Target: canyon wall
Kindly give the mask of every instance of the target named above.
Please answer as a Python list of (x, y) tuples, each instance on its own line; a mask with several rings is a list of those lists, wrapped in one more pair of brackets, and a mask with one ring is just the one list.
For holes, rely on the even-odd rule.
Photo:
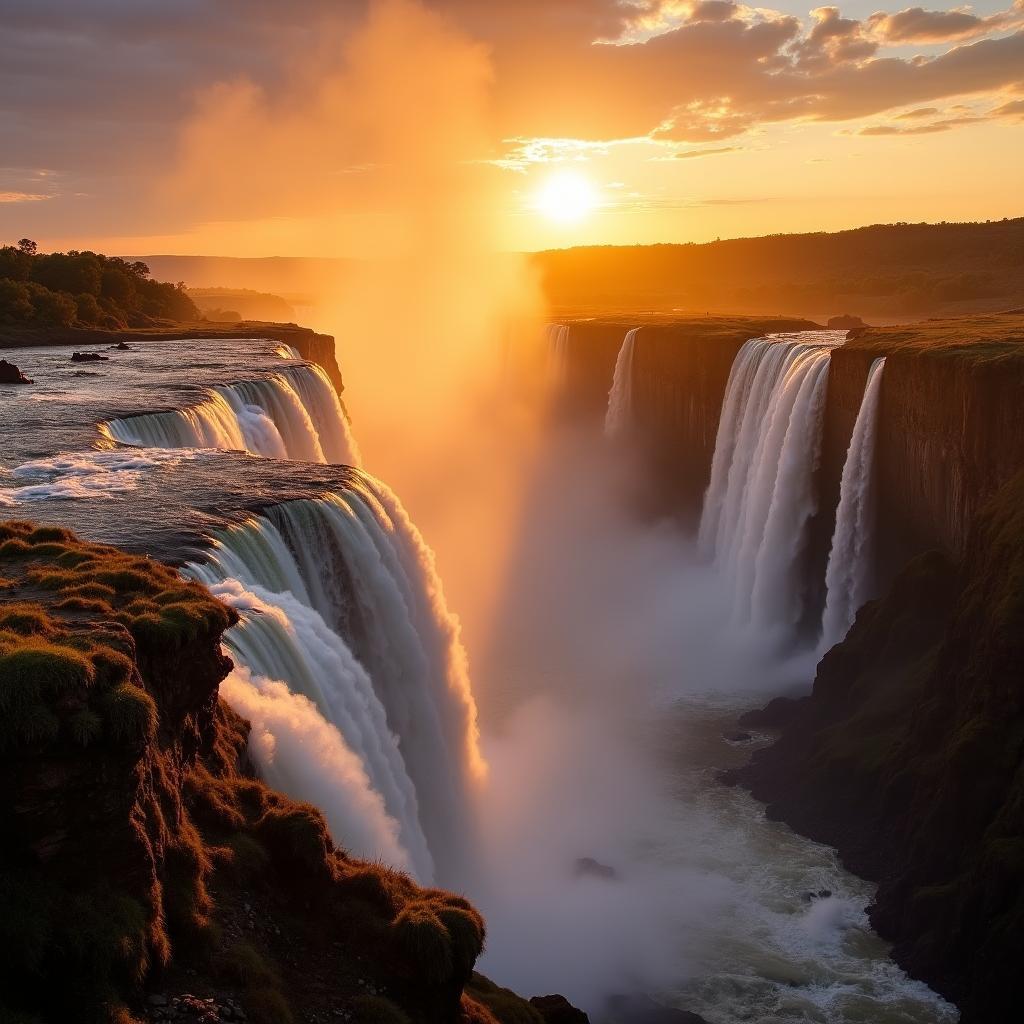
[(570, 325), (566, 381), (567, 405), (575, 412), (597, 419), (604, 415), (616, 357), (627, 330), (639, 326), (633, 361), (633, 423), (650, 463), (651, 500), (656, 511), (672, 510), (692, 523), (697, 518), (710, 471), (723, 396), (735, 355), (745, 341), (768, 333), (814, 329), (818, 325), (798, 319), (725, 317), (677, 318), (651, 316), (630, 319), (620, 317), (574, 321)]
[[(832, 354), (819, 480), (821, 512), (812, 530), (813, 559), (826, 558), (843, 465), (871, 362), (880, 355), (887, 358), (881, 397), (876, 469), (879, 521), (877, 556), (884, 583), (913, 555), (935, 548), (953, 560), (964, 554), (971, 524), (980, 508), (1024, 463), (1024, 314), (1000, 314), (861, 331)], [(619, 344), (628, 328), (640, 326), (634, 354), (633, 387), (635, 426), (651, 460), (652, 475), (665, 508), (691, 522), (698, 513), (710, 471), (722, 399), (734, 356), (745, 340), (765, 334), (814, 328), (807, 321), (755, 318), (640, 318), (587, 319), (570, 323), (567, 389), (570, 405), (587, 414), (602, 415)]]

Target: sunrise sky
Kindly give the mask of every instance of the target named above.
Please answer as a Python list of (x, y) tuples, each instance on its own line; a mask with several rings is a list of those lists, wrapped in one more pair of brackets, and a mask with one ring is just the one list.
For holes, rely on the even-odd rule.
[(360, 255), (394, 233), (412, 205), (393, 196), (446, 197), (471, 196), (466, 223), (486, 204), (500, 248), (531, 249), (579, 244), (678, 241), (848, 227), (884, 221), (969, 220), (1024, 215), (1024, 0), (931, 10), (914, 7), (881, 11), (865, 0), (814, 9), (787, 0), (760, 9), (719, 0), (380, 0), (374, 3), (300, 0), (0, 0), (0, 239), (31, 236), (48, 248), (86, 247), (133, 254), (166, 252), (235, 255)]

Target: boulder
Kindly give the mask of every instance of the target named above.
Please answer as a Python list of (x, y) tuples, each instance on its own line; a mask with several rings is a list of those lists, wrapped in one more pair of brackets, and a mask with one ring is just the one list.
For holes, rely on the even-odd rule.
[(563, 996), (556, 994), (532, 997), (529, 1001), (530, 1005), (536, 1009), (544, 1019), (545, 1024), (589, 1024), (589, 1017), (585, 1012), (575, 1007)]
[(646, 995), (613, 995), (608, 1002), (609, 1019), (616, 1024), (709, 1024), (704, 1018), (690, 1011), (662, 1006)]
[(0, 384), (30, 384), (34, 382), (26, 377), (17, 366), (4, 359), (0, 359)]
[(71, 357), (71, 361), (76, 362), (86, 362), (107, 361), (108, 357), (95, 352), (74, 352)]

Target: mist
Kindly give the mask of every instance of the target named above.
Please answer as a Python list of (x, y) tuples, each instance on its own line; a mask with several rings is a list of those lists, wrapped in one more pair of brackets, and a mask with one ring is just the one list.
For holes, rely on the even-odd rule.
[[(762, 632), (736, 632), (729, 618), (730, 592), (676, 521), (645, 521), (629, 503), (640, 461), (627, 442), (606, 443), (599, 429), (580, 431), (557, 416), (558, 391), (542, 341), (545, 316), (539, 289), (522, 260), (498, 250), (493, 169), (475, 159), (490, 137), (488, 57), (481, 47), (411, 0), (374, 3), (363, 27), (339, 47), (328, 24), (322, 52), (283, 58), (283, 87), (271, 97), (247, 82), (226, 83), (205, 95), (183, 137), (181, 161), (169, 189), (249, 218), (317, 215), (321, 234), (363, 240), (366, 257), (312, 312), (312, 326), (333, 334), (346, 384), (344, 398), (366, 469), (395, 489), (432, 548), (450, 605), (460, 614), (489, 772), (475, 803), (481, 837), (480, 869), (465, 887), (489, 920), (489, 945), (480, 966), (498, 982), (528, 993), (559, 991), (595, 1012), (613, 992), (657, 992), (682, 982), (696, 956), (695, 939), (730, 899), (731, 883), (707, 869), (707, 850), (687, 836), (687, 822), (650, 737), (660, 715), (684, 694), (761, 692), (804, 677), (806, 665), (775, 665), (773, 639)], [(264, 685), (258, 714), (270, 715), (277, 692)], [(579, 874), (579, 859), (591, 858), (610, 871)]]

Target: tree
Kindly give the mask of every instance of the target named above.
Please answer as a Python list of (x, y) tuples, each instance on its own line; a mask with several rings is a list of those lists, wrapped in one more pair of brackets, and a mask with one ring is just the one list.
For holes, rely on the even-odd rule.
[(76, 318), (78, 309), (75, 301), (70, 295), (52, 291), (44, 286), (30, 281), (27, 286), (34, 311), (34, 318), (39, 324), (50, 325), (69, 326)]
[(38, 247), (36, 242), (27, 238), (21, 238), (17, 244), (19, 250), (29, 256), (35, 256), (38, 250)]
[(29, 294), (29, 289), (24, 283), (6, 278), (0, 278), (0, 322), (9, 323), (17, 323), (30, 320), (34, 314), (34, 310)]

